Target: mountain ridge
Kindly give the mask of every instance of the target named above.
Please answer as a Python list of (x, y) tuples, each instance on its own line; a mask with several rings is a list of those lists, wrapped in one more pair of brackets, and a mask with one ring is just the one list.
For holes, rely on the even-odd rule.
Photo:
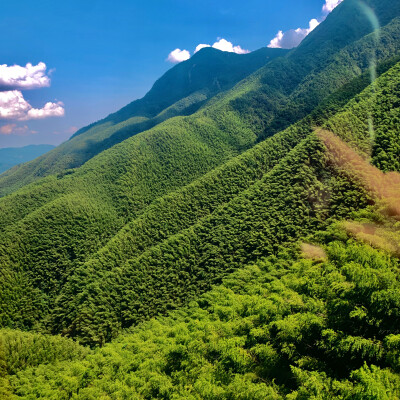
[(190, 59), (177, 65), (169, 70), (156, 82), (151, 90), (144, 97), (129, 104), (118, 111), (101, 120), (79, 130), (67, 141), (57, 147), (54, 151), (43, 157), (21, 167), (19, 171), (15, 171), (9, 176), (3, 174), (0, 178), (0, 185), (6, 190), (6, 185), (10, 186), (10, 180), (18, 188), (22, 182), (29, 182), (52, 173), (58, 173), (68, 169), (78, 167), (97, 154), (130, 137), (147, 130), (175, 116), (192, 114), (204, 105), (215, 95), (232, 87), (235, 83), (274, 58), (285, 55), (288, 50), (264, 48), (251, 53), (242, 55), (220, 51), (215, 49), (203, 49), (197, 53)]
[[(315, 106), (316, 102), (312, 103), (313, 95), (306, 100), (298, 99), (297, 105), (293, 101), (288, 103), (285, 109), (280, 104), (293, 88), (301, 84), (304, 77), (314, 70), (322, 69), (326, 61), (338, 51), (366, 34), (374, 31), (376, 27), (372, 24), (368, 15), (361, 9), (359, 0), (350, 0), (339, 4), (332, 13), (328, 15), (325, 21), (306, 37), (298, 47), (288, 52), (281, 59), (281, 64), (274, 63), (276, 70), (272, 68), (258, 84), (258, 90), (262, 84), (264, 95), (260, 96), (260, 89), (256, 97), (252, 98), (250, 92), (246, 99), (242, 97), (237, 107), (246, 107), (248, 111), (252, 112), (252, 102), (261, 104), (265, 102), (264, 108), (276, 108), (274, 120), (265, 125), (266, 131), (262, 137), (273, 134), (301, 118)], [(68, 148), (72, 145), (68, 141), (46, 160), (43, 159), (34, 164), (22, 167), (21, 171), (16, 171), (12, 174), (0, 176), (0, 195), (6, 194), (21, 186), (48, 174), (61, 172), (69, 168), (79, 166), (94, 155), (131, 136), (151, 127), (145, 117), (132, 117), (133, 121), (127, 120), (114, 127), (108, 126), (109, 122), (105, 122), (105, 126), (92, 134), (92, 138), (88, 137), (87, 141), (82, 138), (76, 143), (75, 150)], [(370, 7), (371, 12), (375, 12), (383, 26), (400, 13), (399, 4), (392, 4), (392, 0), (382, 0), (379, 4), (373, 0), (369, 0), (363, 3)], [(194, 99), (189, 99), (189, 108), (204, 101), (204, 94), (197, 93)], [(254, 57), (250, 54), (244, 55), (227, 55), (231, 57)], [(303, 110), (298, 110), (298, 106), (303, 100), (306, 105)], [(207, 52), (219, 52), (214, 49), (203, 50), (203, 55)], [(255, 110), (254, 118), (257, 123), (259, 110)], [(162, 122), (163, 118), (154, 120), (155, 124)], [(178, 64), (175, 68), (183, 68), (184, 64)], [(264, 49), (263, 51), (272, 51), (275, 49)], [(267, 92), (269, 99), (264, 98)], [(170, 116), (177, 115), (173, 112)], [(347, 23), (351, 20), (352, 24)]]
[[(179, 286), (169, 274), (166, 294), (175, 293), (184, 284), (182, 259), (195, 260), (193, 245), (203, 253), (213, 246), (220, 250), (210, 253), (212, 263), (226, 263), (228, 268), (221, 285), (217, 279), (212, 290), (179, 310), (137, 325), (101, 349), (89, 350), (59, 337), (39, 335), (34, 344), (43, 349), (52, 339), (61, 353), (55, 363), (53, 354), (41, 351), (39, 357), (23, 360), (10, 350), (6, 364), (11, 377), (9, 388), (41, 396), (71, 394), (78, 379), (78, 397), (122, 393), (141, 398), (161, 398), (179, 393), (184, 398), (197, 398), (194, 392), (206, 398), (205, 382), (213, 393), (224, 393), (233, 398), (245, 388), (255, 391), (249, 399), (261, 399), (266, 397), (304, 399), (316, 392), (335, 398), (346, 396), (350, 399), (370, 389), (374, 394), (380, 387), (392, 397), (399, 393), (396, 354), (398, 330), (385, 301), (396, 301), (399, 259), (385, 249), (385, 243), (363, 244), (351, 236), (335, 218), (326, 219), (328, 210), (335, 204), (332, 216), (358, 218), (360, 222), (379, 218), (383, 230), (392, 217), (383, 215), (378, 200), (351, 176), (354, 171), (343, 169), (341, 164), (332, 164), (331, 155), (322, 140), (322, 132), (315, 134), (309, 131), (303, 140), (249, 190), (244, 190), (232, 204), (222, 204), (219, 215), (208, 227), (217, 234), (188, 241), (184, 235), (198, 233), (200, 229), (186, 231), (167, 240), (177, 258), (169, 258), (174, 253), (151, 249), (152, 261), (132, 270), (132, 260), (128, 267), (119, 265), (105, 270), (100, 284), (91, 284), (81, 299), (92, 303), (83, 308), (82, 320), (67, 335), (81, 328), (98, 339), (99, 332), (118, 327), (118, 320), (106, 315), (106, 306), (123, 307), (117, 313), (128, 319), (137, 312), (154, 310), (154, 305), (170, 306), (170, 301), (159, 296), (160, 275), (151, 272), (154, 265), (178, 262)], [(378, 91), (373, 113), (374, 124), (383, 134), (382, 116), (389, 116), (399, 98), (400, 63), (397, 63), (326, 122), (323, 129), (332, 129), (355, 148), (371, 154), (372, 145), (366, 124), (371, 97)], [(145, 285), (153, 284), (155, 291), (145, 290), (146, 296), (153, 292), (157, 303), (147, 308), (145, 297), (125, 314), (126, 302), (118, 300), (122, 287), (114, 294), (108, 285), (110, 272), (119, 275), (118, 286), (129, 284), (143, 290)], [(0, 331), (9, 347), (16, 339), (29, 348), (30, 334), (13, 334)], [(235, 245), (247, 249), (238, 253), (238, 263), (244, 265), (231, 274), (232, 255)], [(290, 223), (281, 232), (264, 230), (258, 225), (263, 222), (265, 228), (274, 226), (268, 220)], [(85, 267), (73, 281), (77, 284), (100, 270)], [(95, 333), (85, 325), (94, 315), (102, 325), (101, 331)], [(309, 214), (322, 229), (311, 235), (307, 235)], [(368, 320), (354, 321), (361, 311), (360, 304), (369, 309)], [(117, 369), (119, 386), (108, 385)], [(261, 149), (275, 136), (260, 144), (253, 152), (265, 154)], [(305, 235), (308, 243), (296, 243), (296, 237)], [(282, 246), (282, 235), (290, 235), (290, 242)], [(328, 206), (326, 192), (329, 186), (333, 189)], [(388, 136), (377, 139), (376, 145), (386, 143)], [(251, 162), (250, 151), (239, 157)], [(61, 378), (68, 378), (69, 385), (58, 385)], [(34, 386), (28, 385), (34, 375), (39, 378)], [(222, 382), (215, 380), (222, 372), (225, 378)], [(197, 370), (199, 363), (210, 372)], [(360, 172), (369, 164), (363, 159)], [(298, 212), (303, 207), (310, 207), (306, 213)], [(62, 303), (59, 310), (70, 313)], [(293, 227), (296, 218), (300, 218), (300, 224)], [(135, 299), (128, 291), (128, 302)], [(66, 293), (64, 300), (75, 297)], [(266, 245), (273, 247), (273, 251), (266, 251)], [(310, 386), (310, 376), (317, 387)], [(294, 132), (302, 126), (288, 128)], [(253, 226), (255, 235), (246, 227)], [(236, 234), (227, 225), (235, 226)], [(189, 268), (191, 276), (197, 270)], [(79, 379), (83, 372), (87, 379)], [(349, 129), (350, 120), (356, 121)], [(207, 247), (198, 245), (203, 240)], [(292, 349), (285, 353), (286, 345)], [(379, 163), (379, 156), (372, 161)]]
[[(128, 223), (143, 214), (149, 205), (162, 196), (177, 190), (253, 146), (276, 111), (274, 102), (267, 108), (270, 93), (281, 93), (260, 84), (259, 76), (276, 68), (269, 64), (237, 86), (228, 93), (221, 95), (194, 116), (173, 118), (153, 129), (135, 136), (101, 153), (80, 168), (51, 176), (1, 200), (2, 256), (5, 261), (14, 251), (12, 264), (21, 265), (31, 274), (36, 270), (55, 271), (53, 260), (57, 260), (61, 275), (56, 286), (44, 278), (40, 284), (55, 287), (62, 284), (78, 265), (100, 249), (121, 229)], [(395, 53), (399, 42), (396, 38), (400, 31), (397, 21), (382, 29), (382, 37), (388, 37), (380, 48), (383, 61)], [(350, 65), (347, 82), (360, 75), (365, 60), (356, 53), (352, 63), (339, 64), (339, 70)], [(369, 46), (373, 38), (367, 36), (354, 44), (360, 51)], [(285, 69), (280, 81), (274, 82), (276, 88), (287, 84)], [(245, 98), (244, 106), (231, 102)], [(291, 125), (289, 121), (284, 120), (281, 126)], [(283, 110), (287, 105), (286, 100), (282, 98)], [(334, 83), (339, 89), (343, 80)], [(333, 57), (332, 65), (337, 66), (337, 60)], [(80, 240), (71, 241), (75, 234)], [(368, 71), (368, 64), (363, 70)], [(10, 266), (10, 261), (3, 262)]]

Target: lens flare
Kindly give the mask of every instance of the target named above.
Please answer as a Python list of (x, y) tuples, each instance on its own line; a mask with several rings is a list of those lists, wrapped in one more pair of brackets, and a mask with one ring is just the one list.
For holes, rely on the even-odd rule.
[[(366, 17), (371, 24), (373, 30), (372, 34), (374, 38), (377, 46), (379, 44), (380, 38), (380, 24), (378, 19), (373, 9), (363, 2), (359, 0), (358, 5), (361, 11)], [(371, 104), (374, 104), (376, 100), (375, 86), (375, 82), (377, 78), (377, 61), (376, 52), (375, 48), (372, 47), (370, 56), (369, 65), (370, 76), (372, 88), (372, 94), (373, 98)], [(375, 141), (375, 131), (372, 113), (370, 110), (368, 117), (368, 126), (370, 139), (371, 143)]]

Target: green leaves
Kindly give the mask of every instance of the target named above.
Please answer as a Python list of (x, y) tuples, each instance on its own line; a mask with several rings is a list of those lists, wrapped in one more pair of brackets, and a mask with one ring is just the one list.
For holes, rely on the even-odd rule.
[[(370, 278), (372, 274), (367, 274), (366, 285), (361, 285), (362, 276), (356, 272), (361, 262), (365, 271), (374, 271), (375, 275), (389, 276), (398, 270), (400, 261), (368, 246), (354, 243), (332, 242), (325, 249), (330, 259), (316, 263), (305, 259), (288, 259), (288, 249), (283, 249), (278, 254), (256, 264), (240, 269), (225, 279), (225, 284), (216, 287), (186, 308), (173, 312), (167, 317), (154, 319), (139, 325), (104, 347), (88, 352), (76, 344), (68, 354), (68, 347), (73, 343), (64, 339), (38, 336), (33, 343), (29, 341), (31, 334), (21, 334), (20, 342), (27, 353), (21, 350), (21, 345), (8, 347), (4, 365), (17, 365), (9, 370), (11, 390), (22, 398), (29, 398), (33, 392), (39, 398), (104, 398), (173, 399), (177, 398), (260, 399), (393, 399), (400, 395), (399, 377), (400, 343), (397, 318), (392, 319), (385, 331), (379, 330), (370, 335), (372, 325), (377, 321), (391, 319), (391, 308), (384, 307), (385, 299), (377, 295), (389, 281)], [(346, 306), (336, 307), (337, 285), (348, 281), (347, 289), (339, 294), (341, 301), (346, 300)], [(49, 351), (39, 352), (49, 340), (55, 341)], [(400, 283), (398, 279), (389, 282), (392, 289), (399, 291)], [(373, 297), (375, 306), (371, 308), (366, 306)], [(6, 333), (7, 340), (12, 342), (10, 334)], [(64, 354), (70, 362), (62, 361)]]

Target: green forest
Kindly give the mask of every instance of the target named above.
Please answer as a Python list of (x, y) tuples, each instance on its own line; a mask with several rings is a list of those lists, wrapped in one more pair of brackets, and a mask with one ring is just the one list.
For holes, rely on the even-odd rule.
[[(400, 400), (400, 3), (394, 0), (356, 0), (345, 0), (294, 50), (264, 49), (242, 56), (205, 48), (164, 74), (144, 98), (79, 131), (68, 141), (35, 160), (10, 169), (0, 177), (0, 399), (222, 399), (226, 400), (297, 399)], [(196, 61), (197, 71), (193, 81), (186, 78)], [(381, 23), (379, 28), (371, 24), (371, 13)], [(167, 88), (176, 82), (176, 92)]]

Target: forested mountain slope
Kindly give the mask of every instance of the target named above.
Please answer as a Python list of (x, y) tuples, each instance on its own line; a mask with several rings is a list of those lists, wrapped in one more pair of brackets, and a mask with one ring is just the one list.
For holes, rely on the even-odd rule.
[[(346, 217), (350, 212), (364, 207), (371, 202), (370, 197), (344, 174), (333, 171), (318, 141), (311, 132), (312, 120), (307, 120), (264, 142), (234, 161), (235, 169), (229, 164), (165, 201), (164, 205), (126, 226), (98, 255), (78, 269), (70, 278), (57, 299), (52, 324), (55, 330), (87, 340), (106, 341), (116, 335), (120, 329), (173, 308), (209, 287), (228, 272), (263, 255), (271, 254), (280, 243), (294, 240), (324, 226), (326, 219)], [(377, 132), (386, 132), (390, 129), (398, 131), (399, 127), (397, 118), (399, 94), (400, 64), (382, 76), (374, 90), (371, 86), (348, 104), (346, 108), (329, 119), (324, 125), (354, 145), (364, 154), (370, 154), (372, 150), (368, 121), (371, 114)], [(386, 134), (377, 135), (373, 146), (375, 150), (388, 145), (395, 150), (389, 157), (396, 160), (400, 156), (396, 139)], [(221, 203), (217, 204), (212, 190), (220, 194)], [(175, 225), (169, 237), (165, 231)], [(225, 194), (229, 186), (231, 201)], [(379, 163), (378, 158), (372, 158), (373, 162)], [(212, 191), (206, 192), (207, 183)], [(156, 239), (160, 234), (168, 237)], [(214, 180), (211, 186), (206, 179)]]
[[(59, 179), (55, 183), (53, 177), (42, 181), (43, 189), (35, 185), (25, 191), (36, 201), (27, 200), (29, 204), (24, 204), (24, 190), (18, 194), (18, 202), (11, 196), (1, 204), (6, 210), (1, 219), (6, 225), (8, 215), (14, 221), (20, 217), (18, 212), (11, 212), (12, 207), (24, 208), (25, 212), (31, 212), (33, 207), (40, 206), (55, 194), (69, 190), (69, 183), (74, 183), (98, 168), (97, 175), (89, 176), (87, 180), (96, 182), (98, 175), (104, 174), (104, 180), (111, 182), (128, 171), (134, 169), (134, 181), (129, 182), (131, 190), (140, 185), (140, 196), (149, 191), (148, 182), (154, 185), (162, 185), (168, 190), (168, 175), (178, 167), (173, 159), (175, 152), (182, 151), (185, 142), (194, 145), (186, 151), (202, 153), (202, 157), (196, 168), (201, 176), (201, 163), (208, 164), (210, 157), (214, 158), (208, 169), (230, 157), (231, 153), (226, 151), (229, 147), (236, 153), (250, 146), (253, 141), (264, 134), (264, 126), (274, 119), (274, 104), (269, 104), (271, 88), (260, 85), (259, 80), (276, 67), (264, 68), (223, 97), (215, 100), (209, 107), (189, 118), (177, 118), (131, 140), (103, 154), (90, 164), (76, 171), (67, 171), (57, 177), (61, 178), (64, 174), (74, 175), (74, 179)], [(349, 47), (355, 58), (349, 66), (348, 60), (343, 65), (337, 55), (331, 59), (331, 67), (334, 71), (346, 73), (345, 80), (340, 76), (330, 80), (327, 74), (325, 83), (332, 92), (334, 86), (340, 87), (362, 71), (368, 69), (369, 48), (375, 43), (375, 36), (368, 36)], [(382, 42), (378, 48), (377, 62), (393, 57), (398, 51), (399, 22), (396, 17), (391, 24), (381, 30)], [(284, 74), (280, 80), (278, 74), (275, 79), (271, 79), (269, 85), (280, 86), (287, 81)], [(178, 162), (187, 163), (186, 157), (191, 165), (193, 156), (183, 153)], [(168, 164), (157, 165), (156, 161), (162, 157), (168, 157)], [(232, 102), (236, 103), (245, 102), (239, 110), (232, 108)], [(322, 90), (319, 80), (315, 89)], [(349, 18), (347, 25), (352, 25), (353, 20)], [(301, 46), (292, 53), (301, 52)], [(257, 98), (264, 96), (264, 103)], [(336, 41), (340, 42), (341, 37), (335, 37)], [(85, 187), (90, 187), (90, 183), (85, 182)], [(119, 197), (128, 195), (122, 192)], [(131, 203), (137, 203), (135, 197)], [(180, 148), (174, 141), (179, 141)], [(345, 4), (353, 4), (350, 0)], [(129, 208), (123, 212), (131, 212)], [(285, 95), (281, 95), (282, 102)], [(247, 102), (251, 98), (254, 102)], [(196, 140), (200, 144), (195, 146)], [(62, 187), (67, 183), (67, 188)], [(328, 22), (328, 18), (322, 26)], [(118, 198), (117, 203), (122, 200)], [(343, 40), (348, 40), (346, 36)]]
[(0, 396), (12, 399), (297, 399), (393, 400), (400, 397), (400, 273), (400, 60), (400, 4), (396, 1), (368, 1), (383, 26), (371, 34), (373, 25), (356, 0), (346, 0), (297, 48), (284, 57), (272, 61), (227, 92), (219, 94), (193, 115), (173, 118), (101, 152), (79, 168), (43, 178), (0, 199), (0, 355)]
[[(399, 130), (400, 62), (324, 123), (324, 127), (305, 133), (304, 140), (294, 134), (314, 122), (312, 117), (262, 143), (185, 190), (196, 190), (212, 178), (211, 193), (222, 175), (231, 176), (230, 185), (238, 184), (238, 195), (186, 230), (143, 252), (142, 256), (122, 262), (123, 251), (112, 260), (117, 251), (102, 252), (103, 272), (101, 262), (88, 265), (67, 284), (71, 291), (63, 296), (56, 318), (69, 319), (76, 306), (81, 316), (67, 333), (100, 344), (103, 332), (136, 322), (173, 307), (194, 279), (201, 285), (204, 279), (220, 284), (202, 296), (195, 296), (187, 307), (136, 326), (102, 348), (89, 350), (64, 338), (0, 330), (2, 394), (12, 399), (46, 398), (227, 399), (394, 399), (400, 396), (399, 356), (400, 174), (396, 172), (385, 174), (367, 162), (380, 165), (383, 151), (388, 155), (384, 169), (396, 170), (389, 160), (398, 160), (398, 138), (391, 133)], [(273, 141), (289, 144), (290, 139), (300, 142), (270, 169), (266, 152)], [(132, 244), (137, 231), (126, 229), (125, 239)], [(253, 177), (253, 184), (242, 190), (246, 176)], [(78, 297), (80, 283), (89, 282), (86, 288)], [(185, 203), (181, 191), (175, 199)], [(257, 162), (265, 163), (264, 168), (256, 168)], [(371, 137), (371, 121), (376, 135)], [(80, 299), (69, 306), (71, 298)], [(192, 287), (193, 295), (200, 291)]]
[[(309, 136), (315, 119), (308, 119), (267, 140), (230, 164), (175, 194), (173, 193), (249, 147), (265, 132), (265, 126), (275, 114), (262, 103), (247, 101), (262, 96), (267, 100), (266, 85), (260, 85), (260, 77), (272, 72), (266, 67), (192, 116), (172, 119), (147, 132), (142, 133), (98, 155), (79, 169), (44, 179), (0, 200), (0, 262), (4, 272), (1, 284), (1, 325), (11, 327), (32, 328), (46, 324), (50, 330), (76, 336), (90, 343), (101, 343), (114, 337), (121, 328), (179, 305), (188, 298), (207, 289), (224, 274), (258, 254), (260, 244), (271, 238), (270, 247), (265, 247), (266, 254), (282, 241), (295, 240), (299, 235), (317, 228), (322, 220), (330, 215), (344, 215), (350, 210), (340, 197), (335, 200), (339, 203), (325, 210), (307, 202), (309, 187), (300, 187), (295, 197), (311, 215), (306, 218), (289, 203), (274, 214), (268, 212), (261, 225), (257, 216), (267, 212), (255, 208), (246, 228), (253, 230), (253, 224), (259, 224), (264, 233), (239, 239), (243, 247), (224, 250), (232, 260), (227, 271), (221, 260), (209, 261), (213, 254), (223, 250), (223, 242), (232, 240), (226, 234), (223, 221), (230, 221), (233, 236), (241, 230), (242, 216), (234, 217), (224, 203), (233, 202), (234, 206), (248, 210), (236, 198), (256, 183), (265, 197), (259, 204), (273, 204), (280, 199), (261, 187), (291, 187), (290, 174), (284, 173), (285, 169), (301, 174), (304, 159), (318, 159), (321, 149), (318, 141)], [(343, 65), (336, 53), (317, 76), (316, 83), (328, 70), (351, 71), (345, 79), (327, 80), (327, 94), (348, 81), (348, 92), (341, 89), (332, 96), (342, 102), (349, 100), (360, 86), (351, 79), (368, 70), (363, 53), (375, 40), (375, 35), (368, 35), (340, 51), (348, 57)], [(158, 293), (152, 286), (176, 274), (177, 262), (186, 264), (184, 253), (177, 260), (173, 243), (180, 247), (180, 240), (198, 243), (188, 254), (194, 258), (186, 265), (194, 270), (184, 273), (186, 285), (174, 285), (170, 291), (161, 285)], [(376, 47), (379, 60), (386, 60), (397, 53), (399, 21), (395, 19), (381, 30), (382, 43)], [(318, 194), (319, 170), (324, 170), (323, 164), (312, 164), (307, 174), (318, 177), (310, 181)], [(328, 180), (326, 190), (334, 192), (344, 181), (324, 177)], [(118, 287), (119, 297), (109, 299), (102, 289)], [(284, 213), (294, 213), (292, 226), (289, 230), (285, 224)], [(351, 208), (361, 207), (366, 201), (357, 195)], [(143, 299), (136, 297), (142, 289), (154, 294)], [(143, 280), (145, 286), (131, 287), (124, 285), (125, 280), (133, 285)], [(240, 112), (231, 105), (243, 100)], [(158, 252), (172, 258), (167, 262)], [(88, 291), (96, 292), (96, 297), (88, 296)], [(328, 98), (326, 107), (333, 107)], [(239, 178), (236, 172), (245, 172)], [(182, 236), (174, 236), (186, 230)]]
[[(215, 123), (215, 113), (223, 115), (234, 113), (235, 117), (250, 125), (257, 138), (252, 137), (251, 141), (258, 140), (276, 133), (305, 116), (309, 112), (326, 96), (366, 69), (372, 56), (371, 49), (376, 45), (376, 37), (372, 36), (362, 44), (356, 42), (375, 29), (367, 13), (361, 8), (359, 0), (346, 0), (330, 14), (326, 20), (310, 34), (302, 44), (285, 56), (271, 61), (265, 66), (222, 96), (217, 96), (195, 119), (210, 115)], [(55, 158), (39, 160), (0, 178), (0, 195), (4, 195), (44, 175), (62, 171), (72, 166), (82, 164), (82, 160), (75, 164), (74, 157), (81, 158), (80, 147), (84, 147), (83, 155), (88, 150), (90, 156), (138, 132), (129, 125), (144, 122), (124, 120), (117, 129), (106, 130), (111, 121), (104, 122), (105, 130), (101, 129), (103, 122), (95, 126), (92, 140), (90, 131), (76, 137), (77, 149), (73, 151), (68, 151), (63, 158), (57, 151), (63, 151), (63, 147), (53, 153)], [(368, 0), (362, 4), (367, 4), (376, 15), (383, 27), (400, 14), (400, 4), (392, 0)], [(378, 61), (396, 54), (399, 40), (395, 20), (382, 36), (377, 56)], [(124, 118), (125, 112), (123, 108), (116, 119)], [(185, 131), (191, 131), (191, 126), (185, 122)], [(177, 131), (182, 125), (177, 121)], [(73, 142), (65, 144), (66, 148)], [(96, 144), (91, 140), (100, 141)], [(98, 133), (99, 139), (94, 138)], [(114, 138), (109, 140), (111, 134)]]
[(40, 177), (72, 168), (78, 167), (100, 152), (136, 134), (149, 129), (158, 124), (174, 116), (192, 114), (218, 93), (229, 89), (244, 78), (277, 57), (285, 56), (288, 50), (263, 48), (248, 54), (239, 55), (234, 53), (220, 51), (213, 48), (205, 48), (193, 55), (191, 59), (181, 63), (172, 68), (160, 78), (143, 98), (133, 102), (104, 119), (81, 129), (73, 135), (71, 139), (57, 147), (54, 151), (28, 164), (9, 172), (0, 179), (0, 186), (8, 192), (6, 185), (18, 187)]
[[(305, 246), (305, 253), (296, 248), (279, 248), (276, 255), (242, 268), (225, 279), (221, 285), (191, 303), (189, 307), (173, 313), (168, 317), (151, 320), (122, 335), (114, 342), (85, 355), (84, 348), (73, 348), (65, 339), (58, 337), (52, 348), (69, 349), (68, 357), (61, 351), (58, 360), (54, 363), (46, 335), (30, 349), (31, 339), (1, 331), (4, 344), (8, 351), (4, 358), (5, 372), (9, 374), (3, 381), (3, 393), (11, 399), (114, 399), (244, 399), (248, 400), (365, 399), (390, 400), (398, 398), (400, 393), (398, 320), (399, 260), (389, 254), (357, 243), (336, 227), (312, 240), (320, 246)], [(19, 354), (17, 350), (26, 349), (26, 353)]]
[(288, 50), (264, 48), (247, 54), (239, 55), (234, 53), (224, 52), (210, 47), (201, 49), (188, 60), (177, 65), (157, 80), (151, 90), (141, 99), (135, 101), (104, 119), (94, 124), (79, 130), (72, 136), (79, 136), (94, 126), (111, 121), (115, 124), (126, 120), (132, 117), (142, 117), (149, 118), (154, 117), (177, 102), (199, 91), (214, 93), (230, 88), (236, 83), (263, 66), (273, 59), (285, 55)]

